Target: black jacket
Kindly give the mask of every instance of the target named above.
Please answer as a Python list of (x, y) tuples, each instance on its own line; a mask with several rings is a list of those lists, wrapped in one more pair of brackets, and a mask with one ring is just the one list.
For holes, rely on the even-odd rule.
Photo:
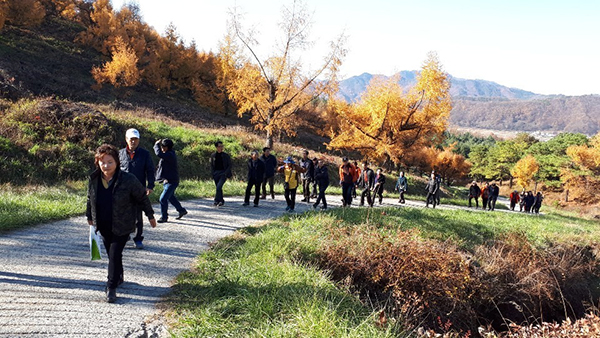
[(498, 198), (500, 189), (499, 188), (498, 186), (493, 185), (491, 186), (490, 187), (490, 198)]
[(305, 172), (301, 174), (302, 181), (303, 180), (312, 180), (314, 176), (314, 169), (315, 167), (313, 161), (309, 158), (305, 159), (301, 159), (300, 162), (300, 166), (305, 169)]
[(480, 197), (481, 193), (481, 190), (478, 185), (471, 185), (469, 189), (469, 196), (472, 197), (476, 198)]
[(136, 150), (133, 158), (130, 157), (125, 147), (119, 151), (119, 157), (121, 170), (132, 174), (137, 177), (143, 186), (153, 190), (155, 185), (154, 180), (154, 164), (149, 152), (142, 148), (138, 147)]
[(247, 163), (248, 169), (248, 173), (247, 178), (248, 182), (261, 183), (262, 183), (263, 179), (265, 175), (265, 163), (259, 159), (258, 158), (255, 162), (251, 159), (249, 159)]
[(426, 187), (426, 191), (429, 193), (436, 193), (439, 189), (439, 184), (437, 179), (435, 178), (431, 179), (430, 179)]
[(315, 180), (320, 186), (329, 185), (330, 181), (329, 180), (328, 168), (325, 164), (324, 166), (319, 168), (317, 165), (315, 168), (315, 174), (314, 176)]
[[(113, 212), (112, 219), (112, 233), (118, 236), (122, 236), (136, 231), (136, 221), (137, 207), (140, 206), (149, 219), (154, 219), (154, 213), (152, 206), (145, 189), (134, 175), (118, 170), (115, 174), (115, 181), (113, 185), (113, 203), (112, 208)], [(97, 225), (97, 215), (96, 211), (97, 201), (97, 190), (101, 174), (100, 170), (96, 170), (90, 177), (88, 185), (88, 194), (86, 210), (86, 217)]]
[(265, 175), (264, 173), (265, 178), (269, 178), (274, 176), (277, 165), (277, 160), (274, 155), (271, 154), (267, 157), (264, 156), (264, 153), (260, 158), (260, 160), (264, 162), (265, 166)]
[(166, 180), (170, 183), (179, 183), (179, 175), (178, 170), (177, 157), (174, 150), (170, 150), (163, 153), (158, 142), (154, 146), (155, 153), (160, 159), (157, 168), (155, 178), (157, 181), (161, 181)]
[(383, 189), (386, 179), (385, 175), (382, 173), (375, 177), (375, 184), (373, 188), (379, 189)]
[(363, 170), (360, 175), (360, 176), (357, 181), (358, 188), (359, 187), (363, 189), (372, 189), (374, 186), (376, 182), (375, 181), (375, 174), (373, 170), (369, 168), (367, 170)]
[[(232, 177), (232, 163), (230, 157), (227, 153), (223, 152), (222, 151), (222, 156), (224, 169), (223, 171), (226, 175), (227, 179)], [(211, 175), (214, 177), (217, 172), (215, 168), (215, 162), (216, 156), (216, 152), (211, 155), (210, 161), (211, 171)]]

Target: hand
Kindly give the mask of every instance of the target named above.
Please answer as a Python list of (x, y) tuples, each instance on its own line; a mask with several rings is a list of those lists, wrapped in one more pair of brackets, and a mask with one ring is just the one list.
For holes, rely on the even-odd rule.
[(93, 225), (93, 220), (89, 220), (89, 218), (87, 221), (88, 225), (93, 226), (94, 224)]
[(152, 189), (147, 188), (146, 191), (146, 195), (150, 195), (153, 191)]
[(156, 219), (154, 218), (150, 219), (149, 220), (150, 224), (152, 228), (155, 228), (157, 226)]

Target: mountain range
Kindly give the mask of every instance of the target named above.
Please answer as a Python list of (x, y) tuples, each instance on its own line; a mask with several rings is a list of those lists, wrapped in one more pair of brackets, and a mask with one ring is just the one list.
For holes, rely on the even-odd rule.
[[(600, 95), (571, 96), (557, 95), (543, 95), (520, 89), (507, 87), (491, 81), (463, 79), (450, 76), (451, 87), (450, 92), (453, 99), (453, 109), (450, 116), (450, 125), (457, 127), (530, 132), (576, 132), (592, 135), (600, 132)], [(349, 102), (356, 102), (365, 91), (370, 81), (375, 77), (390, 78), (386, 76), (365, 73), (340, 81), (339, 97)], [(416, 83), (418, 71), (401, 71), (393, 76), (399, 76), (399, 82), (402, 87), (408, 89)]]

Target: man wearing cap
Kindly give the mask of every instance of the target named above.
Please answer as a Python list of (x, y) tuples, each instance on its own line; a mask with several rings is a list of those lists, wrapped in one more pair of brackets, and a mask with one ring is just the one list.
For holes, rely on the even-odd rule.
[(299, 184), (300, 178), (300, 174), (305, 172), (305, 169), (295, 163), (295, 162), (291, 156), (287, 156), (289, 157), (284, 161), (284, 165), (279, 167), (277, 171), (284, 174), (284, 196), (287, 204), (286, 211), (290, 212), (294, 212), (295, 206), (296, 190)]
[[(140, 138), (140, 134), (138, 130), (132, 128), (127, 130), (125, 135), (126, 147), (119, 151), (120, 168), (122, 171), (130, 173), (137, 177), (137, 178), (146, 189), (146, 194), (150, 195), (154, 188), (154, 165), (150, 153), (139, 146)], [(136, 225), (137, 229), (136, 236), (133, 238), (136, 248), (143, 249), (143, 229), (142, 208), (136, 209)]]

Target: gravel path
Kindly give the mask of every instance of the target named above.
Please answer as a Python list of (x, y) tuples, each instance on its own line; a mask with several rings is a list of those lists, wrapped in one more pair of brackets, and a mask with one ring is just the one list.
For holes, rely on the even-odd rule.
[[(118, 289), (118, 300), (115, 305), (106, 303), (104, 291), (107, 269), (107, 259), (93, 262), (89, 260), (88, 227), (85, 217), (77, 217), (0, 235), (0, 337), (152, 337), (169, 336), (163, 325), (155, 304), (167, 293), (175, 278), (181, 271), (188, 270), (199, 252), (207, 248), (209, 243), (228, 235), (240, 228), (283, 214), (286, 203), (280, 195), (274, 200), (262, 200), (259, 208), (241, 206), (242, 198), (228, 198), (225, 206), (218, 208), (212, 207), (212, 200), (203, 199), (182, 202), (189, 214), (181, 220), (172, 219), (169, 223), (159, 224), (155, 229), (145, 226), (145, 250), (137, 250), (129, 243), (124, 252), (125, 283)], [(330, 206), (340, 206), (340, 196), (328, 196)], [(306, 203), (297, 202), (296, 212), (302, 212), (310, 209)], [(407, 207), (424, 207), (424, 202), (407, 201)], [(384, 206), (398, 205), (396, 199), (384, 199)], [(440, 209), (465, 209), (461, 207), (442, 205)]]

